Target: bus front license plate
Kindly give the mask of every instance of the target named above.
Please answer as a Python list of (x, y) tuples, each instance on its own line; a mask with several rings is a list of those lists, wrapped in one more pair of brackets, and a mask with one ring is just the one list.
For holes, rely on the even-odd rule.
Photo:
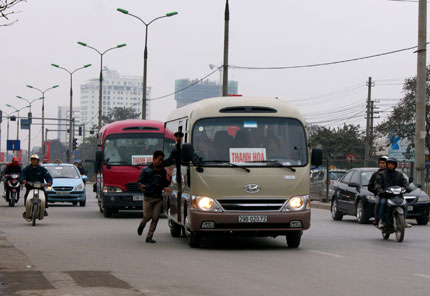
[(142, 201), (143, 200), (143, 196), (141, 195), (136, 195), (134, 196), (133, 197), (133, 201)]
[(241, 223), (266, 223), (267, 221), (267, 216), (239, 216), (239, 218), (238, 222)]

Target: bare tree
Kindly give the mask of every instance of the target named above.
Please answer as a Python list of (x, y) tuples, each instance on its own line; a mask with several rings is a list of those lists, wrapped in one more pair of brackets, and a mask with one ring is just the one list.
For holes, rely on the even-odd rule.
[(14, 14), (19, 13), (13, 9), (13, 7), (21, 2), (26, 2), (26, 0), (0, 0), (0, 21), (2, 21), (5, 19), (7, 23), (4, 24), (0, 23), (0, 27), (5, 26), (9, 26), (17, 22), (19, 20), (17, 19), (12, 21), (10, 20), (10, 16)]

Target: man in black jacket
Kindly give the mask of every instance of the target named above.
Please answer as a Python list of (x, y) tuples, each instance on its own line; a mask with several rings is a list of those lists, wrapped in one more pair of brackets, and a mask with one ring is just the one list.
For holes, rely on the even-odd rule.
[(169, 156), (166, 160), (163, 161), (162, 165), (165, 167), (173, 165), (177, 163), (181, 163), (181, 150), (182, 142), (184, 135), (181, 131), (178, 131), (174, 133), (174, 136), (176, 141), (174, 150), (172, 150)]
[(147, 243), (155, 243), (156, 241), (152, 239), (154, 233), (157, 225), (163, 200), (162, 195), (162, 190), (170, 184), (170, 177), (167, 176), (167, 172), (162, 165), (164, 157), (164, 152), (158, 150), (153, 153), (153, 163), (147, 167), (142, 169), (142, 171), (138, 181), (139, 189), (144, 190), (143, 211), (143, 218), (140, 223), (137, 230), (139, 236), (141, 235), (148, 221), (152, 219), (145, 242)]
[(381, 156), (378, 161), (378, 164), (379, 168), (371, 177), (368, 184), (368, 190), (373, 193), (375, 194), (375, 202), (374, 215), (375, 219), (374, 224), (378, 226), (380, 214), (380, 208), (381, 198), (376, 192), (374, 186), (375, 186), (375, 182), (377, 175), (386, 169), (386, 162), (388, 158), (387, 156)]
[[(379, 212), (380, 218), (378, 225), (378, 228), (384, 228), (385, 208), (386, 200), (385, 193), (385, 189), (389, 187), (396, 186), (404, 187), (407, 192), (411, 192), (408, 181), (400, 171), (396, 171), (397, 163), (397, 159), (390, 157), (387, 160), (387, 169), (381, 172), (376, 176), (375, 185), (375, 192), (381, 197), (380, 214)], [(405, 218), (407, 214), (405, 211)], [(407, 226), (411, 227), (409, 224)]]
[[(39, 164), (39, 158), (37, 154), (33, 154), (31, 157), (31, 163), (22, 170), (21, 181), (24, 186), (27, 182), (38, 182), (42, 183), (46, 180), (47, 185), (51, 187), (53, 180), (47, 169)], [(30, 188), (26, 186), (26, 192), (24, 198), (24, 206), (26, 201)], [(48, 208), (48, 203), (47, 198), (45, 204), (45, 209)], [(44, 216), (48, 216), (46, 209)], [(24, 211), (23, 216), (26, 215)]]

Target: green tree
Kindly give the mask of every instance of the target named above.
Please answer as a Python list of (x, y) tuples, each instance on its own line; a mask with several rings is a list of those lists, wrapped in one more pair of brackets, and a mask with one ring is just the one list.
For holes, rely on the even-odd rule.
[[(406, 155), (407, 159), (410, 155), (412, 150), (415, 146), (415, 127), (416, 119), (415, 121), (416, 105), (416, 77), (405, 79), (403, 86), (404, 98), (396, 105), (391, 113), (385, 121), (378, 125), (375, 129), (376, 133), (380, 136), (391, 138), (396, 136), (401, 138), (408, 139), (410, 142)], [(430, 149), (430, 118), (429, 113), (430, 109), (427, 98), (426, 111), (426, 138), (425, 143), (427, 149)], [(429, 81), (430, 73), (430, 69), (427, 65), (426, 74), (426, 81)], [(427, 84), (426, 94), (428, 99), (430, 93), (430, 89)]]
[(348, 125), (344, 124), (344, 126), (334, 129), (323, 127), (318, 127), (316, 131), (311, 134), (310, 139), (310, 144), (312, 148), (318, 147), (321, 148), (325, 156), (331, 159), (345, 159), (346, 155), (353, 152), (359, 160), (364, 158), (364, 133), (360, 129), (360, 125)]
[(135, 112), (133, 108), (129, 107), (114, 107), (114, 108), (110, 110), (107, 116), (102, 116), (103, 125), (104, 124), (106, 124), (121, 120), (131, 119), (135, 119), (140, 117), (140, 113)]

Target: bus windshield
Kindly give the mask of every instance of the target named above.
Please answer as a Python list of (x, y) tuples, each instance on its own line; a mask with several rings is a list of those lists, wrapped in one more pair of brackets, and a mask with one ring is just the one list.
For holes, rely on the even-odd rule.
[(307, 164), (306, 141), (305, 129), (300, 121), (290, 118), (262, 117), (224, 117), (220, 118), (213, 118), (201, 119), (195, 123), (192, 132), (192, 142), (197, 156), (201, 159), (204, 164), (213, 165), (222, 165), (222, 162), (227, 162), (235, 164), (248, 166), (253, 165), (259, 166), (263, 165), (272, 166), (304, 166)]
[(163, 134), (147, 133), (148, 134), (140, 133), (132, 134), (126, 133), (128, 134), (115, 134), (107, 136), (104, 142), (103, 148), (104, 150), (104, 162), (109, 165), (113, 166), (130, 165), (142, 165), (152, 163), (152, 156), (154, 151), (163, 149)]

